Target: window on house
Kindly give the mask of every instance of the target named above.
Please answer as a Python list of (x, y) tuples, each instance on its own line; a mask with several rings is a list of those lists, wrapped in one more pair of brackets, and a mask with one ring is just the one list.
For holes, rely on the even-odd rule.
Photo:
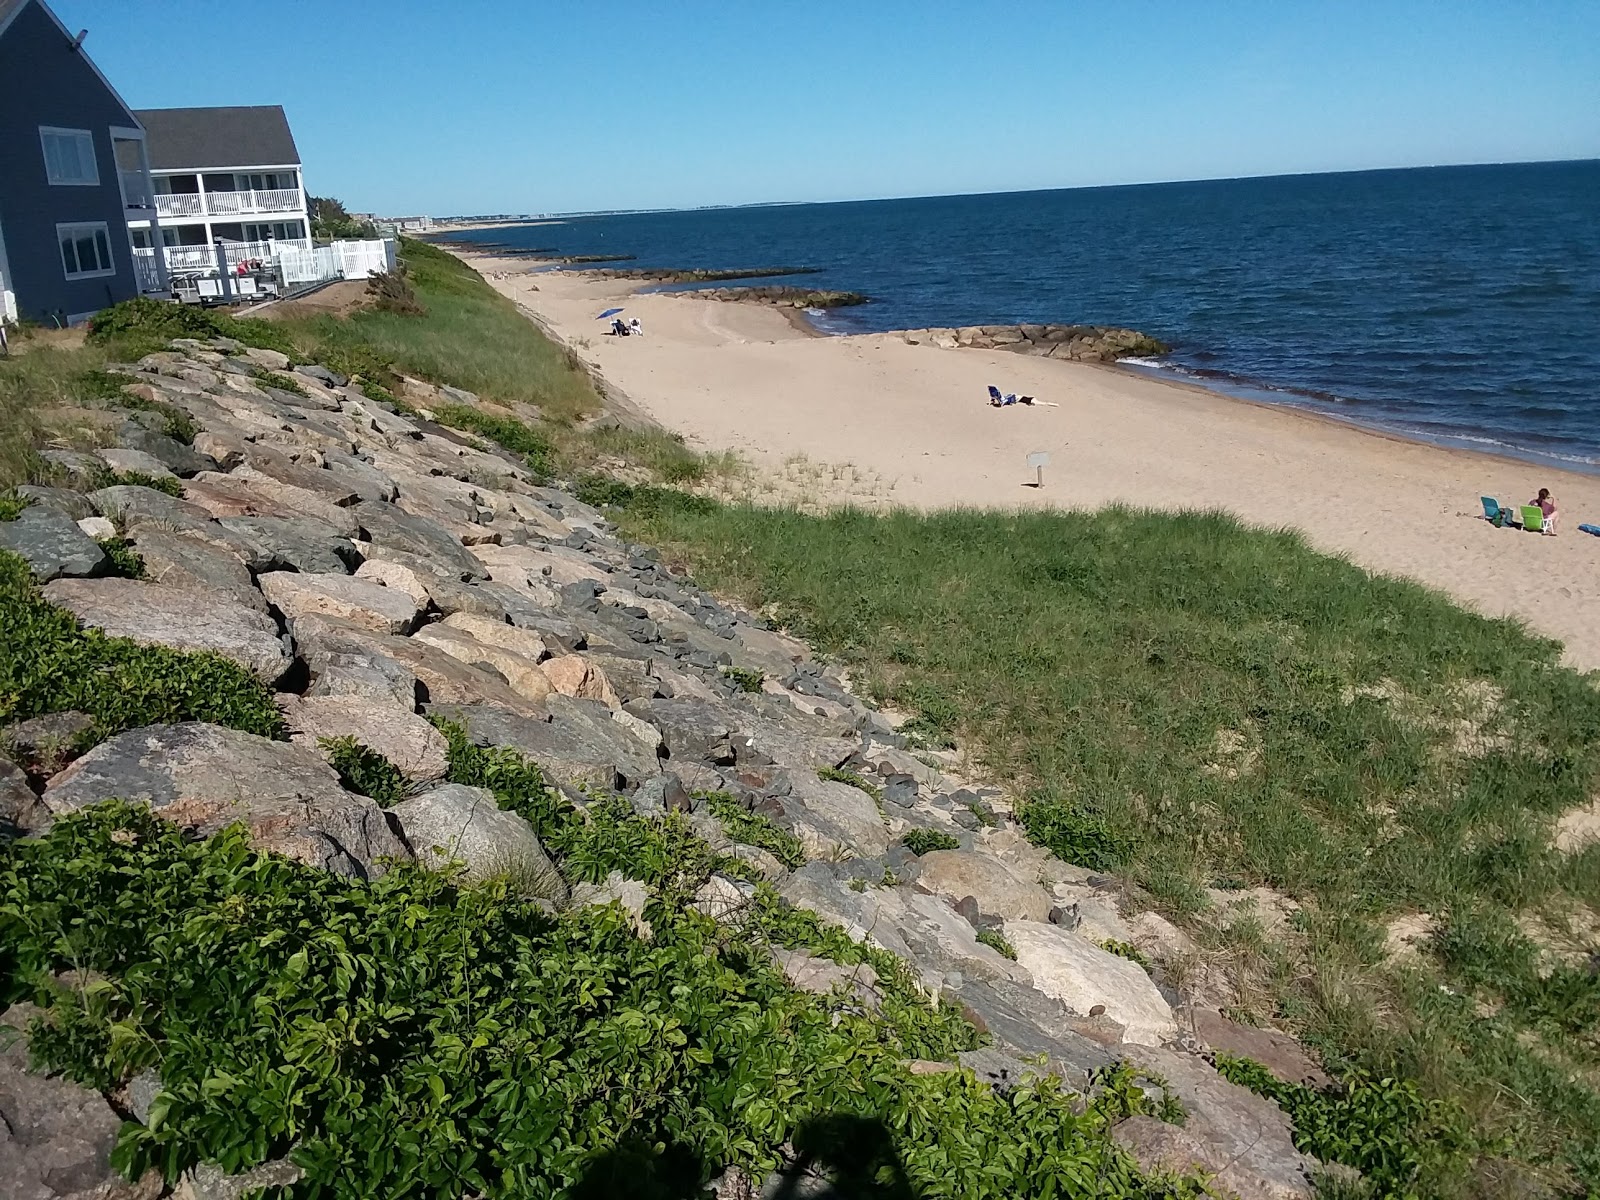
[(92, 134), (88, 131), (45, 127), (40, 127), (40, 134), (48, 182), (53, 185), (95, 186), (100, 182)]
[(110, 275), (116, 273), (111, 254), (108, 227), (105, 222), (77, 224), (61, 224), (56, 227), (66, 278), (71, 279)]

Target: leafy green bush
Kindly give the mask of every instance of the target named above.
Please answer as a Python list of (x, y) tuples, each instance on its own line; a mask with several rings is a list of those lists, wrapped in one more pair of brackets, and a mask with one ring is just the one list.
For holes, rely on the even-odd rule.
[(346, 789), (373, 799), (386, 809), (406, 798), (406, 787), (403, 775), (397, 766), (381, 754), (359, 743), (353, 736), (318, 739), (318, 745), (339, 776), (341, 785)]
[[(697, 914), (652, 907), (653, 941), (637, 939), (617, 909), (587, 909), (554, 919), (497, 883), (463, 889), (448, 876), (402, 866), (366, 885), (251, 850), (241, 827), (195, 843), (142, 808), (111, 802), (59, 821), (44, 839), (0, 846), (0, 1003), (30, 997), (47, 1009), (31, 1040), (39, 1063), (104, 1088), (158, 1064), (162, 1082), (147, 1122), (124, 1125), (112, 1161), (132, 1176), (153, 1165), (171, 1182), (201, 1158), (236, 1172), (288, 1151), (308, 1174), (299, 1190), (326, 1197), (618, 1194), (689, 1198), (728, 1164), (763, 1175), (787, 1141), (849, 1168), (832, 1130), (871, 1135), (871, 1171), (926, 1200), (1077, 1194), (1124, 1200), (1156, 1194), (1106, 1134), (1122, 1113), (1113, 1097), (1087, 1106), (1046, 1082), (999, 1094), (963, 1072), (917, 1078), (903, 1068), (907, 1056), (942, 1057), (973, 1042), (969, 1026), (898, 995), (896, 959), (885, 963), (888, 992), (878, 1016), (792, 990), (772, 964), (769, 946), (843, 939), (763, 892), (748, 931), (719, 927)], [(98, 974), (84, 989), (54, 982), (65, 966)], [(840, 953), (877, 964), (879, 955), (846, 941)], [(626, 1163), (624, 1190), (606, 1189)]]
[(143, 559), (126, 539), (114, 536), (105, 538), (96, 539), (97, 543), (107, 555), (112, 564), (111, 574), (117, 577), (135, 580), (143, 579), (145, 574), (145, 564)]
[(432, 410), (435, 418), (441, 424), (480, 435), (523, 457), (528, 470), (542, 478), (549, 478), (556, 471), (556, 453), (549, 441), (527, 424), (513, 417), (496, 415), (469, 406), (456, 404), (440, 404)]
[(740, 691), (747, 693), (761, 693), (765, 677), (761, 671), (733, 666), (724, 666), (720, 668), (722, 674), (736, 684)]
[(1414, 1082), (1352, 1074), (1339, 1088), (1320, 1090), (1281, 1081), (1262, 1065), (1249, 1059), (1219, 1053), (1215, 1065), (1224, 1078), (1275, 1101), (1291, 1119), (1296, 1148), (1322, 1161), (1341, 1164), (1359, 1169), (1373, 1196), (1411, 1197), (1422, 1174), (1457, 1170), (1464, 1155), (1478, 1148), (1463, 1113), (1452, 1105), (1424, 1098)]
[(114, 486), (138, 486), (152, 489), (175, 498), (182, 498), (182, 485), (180, 480), (171, 476), (153, 476), (137, 471), (117, 471), (106, 468), (96, 470), (91, 480), (92, 487), (96, 489)]
[(1112, 828), (1102, 817), (1079, 806), (1057, 801), (1033, 801), (1022, 806), (1019, 817), (1031, 840), (1050, 850), (1063, 861), (1095, 870), (1106, 871), (1116, 870), (1127, 862), (1133, 849), (1130, 839)]
[(303, 385), (293, 378), (280, 373), (264, 369), (254, 372), (254, 378), (256, 383), (264, 387), (270, 387), (296, 395), (304, 397), (307, 393)]
[(0, 492), (0, 521), (6, 521), (15, 520), (32, 502), (31, 497), (22, 496), (14, 489), (7, 489)]
[(976, 941), (993, 949), (1006, 958), (1015, 961), (1017, 957), (1015, 949), (999, 931), (991, 928), (985, 928), (978, 931), (976, 935)]
[(725, 832), (736, 842), (754, 846), (768, 851), (783, 865), (792, 870), (804, 865), (806, 858), (802, 844), (794, 834), (780, 827), (769, 818), (749, 810), (733, 796), (722, 792), (696, 792), (696, 798), (705, 802), (711, 812), (721, 823)]
[(89, 337), (92, 342), (159, 348), (174, 339), (228, 337), (247, 345), (294, 355), (295, 349), (291, 338), (279, 325), (259, 319), (238, 318), (196, 306), (168, 303), (140, 297), (119, 303), (96, 314), (90, 321)]
[(0, 551), (0, 724), (72, 708), (94, 716), (98, 734), (103, 737), (140, 725), (187, 720), (207, 721), (271, 738), (281, 732), (281, 720), (270, 690), (237, 663), (213, 653), (191, 653), (110, 637), (95, 629), (79, 629), (74, 615), (47, 603), (33, 586), (26, 562), (12, 554)]
[(1101, 948), (1107, 952), (1135, 963), (1147, 972), (1151, 971), (1151, 965), (1147, 957), (1133, 944), (1115, 939), (1103, 939), (1099, 944)]
[(914, 829), (907, 832), (900, 840), (915, 854), (920, 855), (935, 851), (957, 849), (961, 845), (957, 838), (941, 831), (928, 829)]
[(881, 789), (856, 772), (832, 767), (818, 768), (817, 773), (820, 779), (846, 784), (864, 792), (876, 800), (881, 800), (882, 793)]
[(597, 474), (579, 476), (574, 485), (574, 495), (583, 502), (598, 508), (624, 509), (642, 519), (672, 513), (710, 513), (718, 507), (716, 500), (666, 487), (630, 484)]

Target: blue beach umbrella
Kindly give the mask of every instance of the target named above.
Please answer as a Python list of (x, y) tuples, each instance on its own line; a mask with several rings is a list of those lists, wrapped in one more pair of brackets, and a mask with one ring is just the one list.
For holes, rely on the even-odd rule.
[(613, 316), (623, 311), (623, 307), (614, 307), (604, 311), (595, 319), (605, 319)]

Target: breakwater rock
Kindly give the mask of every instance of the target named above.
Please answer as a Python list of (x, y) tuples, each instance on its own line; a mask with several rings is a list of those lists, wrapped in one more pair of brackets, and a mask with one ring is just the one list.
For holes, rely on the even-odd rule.
[(728, 302), (744, 302), (799, 309), (814, 308), (821, 309), (854, 306), (869, 303), (871, 298), (857, 292), (804, 288), (791, 286), (773, 285), (700, 289), (668, 294)]
[(911, 344), (927, 343), (944, 348), (997, 349), (1043, 357), (1094, 362), (1110, 362), (1130, 357), (1166, 354), (1171, 347), (1148, 335), (1131, 329), (1086, 325), (989, 325), (952, 328), (935, 328), (907, 331), (904, 339)]
[(759, 278), (770, 278), (819, 273), (821, 268), (811, 267), (779, 266), (774, 267), (726, 269), (601, 268), (587, 272), (595, 278), (609, 278), (668, 283), (712, 282)]

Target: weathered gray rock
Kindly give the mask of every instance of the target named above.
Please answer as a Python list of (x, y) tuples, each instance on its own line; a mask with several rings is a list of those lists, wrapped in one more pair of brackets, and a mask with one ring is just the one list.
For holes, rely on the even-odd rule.
[(1125, 1025), (1127, 1042), (1155, 1046), (1176, 1036), (1177, 1026), (1170, 1007), (1144, 969), (1132, 961), (1109, 953), (1076, 932), (1043, 922), (1009, 919), (1004, 926), (1004, 936), (1016, 951), (1017, 962), (1031, 974), (1039, 990), (1062, 1001), (1075, 1012), (1088, 1015), (1096, 1005), (1103, 1005), (1106, 1016)]
[(251, 541), (260, 548), (261, 560), (247, 564), (258, 570), (288, 570), (323, 573), (348, 573), (360, 565), (361, 555), (338, 529), (314, 518), (232, 517), (216, 522), (225, 529)]
[(1230, 1020), (1214, 1010), (1198, 1007), (1187, 1007), (1178, 1013), (1179, 1025), (1212, 1050), (1250, 1059), (1261, 1064), (1283, 1081), (1319, 1089), (1331, 1087), (1333, 1080), (1309, 1055), (1303, 1045), (1289, 1035), (1273, 1030), (1246, 1026)]
[(974, 897), (981, 913), (987, 916), (1035, 921), (1046, 921), (1053, 903), (1049, 894), (1035, 882), (1021, 878), (996, 858), (976, 850), (958, 850), (931, 851), (921, 856), (917, 883), (920, 888), (955, 901), (967, 896)]
[(146, 726), (120, 734), (88, 752), (50, 782), (43, 799), (56, 816), (114, 797), (146, 803), (159, 815), (201, 835), (209, 835), (236, 821), (246, 824), (255, 846), (340, 874), (369, 878), (382, 873), (382, 858), (410, 859), (410, 854), (388, 826), (382, 810), (372, 800), (343, 791), (334, 772), (313, 750), (203, 723)]
[(723, 875), (715, 874), (698, 889), (691, 907), (695, 910), (717, 921), (735, 925), (751, 904), (753, 889), (747, 892), (748, 885), (743, 885)]
[(470, 881), (506, 876), (521, 893), (560, 904), (568, 900), (568, 888), (545, 852), (533, 827), (523, 817), (499, 808), (492, 793), (486, 789), (450, 783), (397, 804), (390, 811), (420, 861), (437, 867), (458, 861)]
[(37, 485), (23, 484), (15, 489), (19, 496), (31, 501), (32, 505), (55, 509), (78, 521), (94, 515), (94, 509), (83, 493), (68, 489)]
[(221, 548), (213, 542), (182, 534), (166, 532), (151, 525), (142, 525), (131, 540), (145, 564), (145, 581), (172, 587), (213, 591), (247, 607), (266, 612), (266, 602), (254, 584), (250, 573), (236, 555)]
[(149, 455), (168, 472), (181, 477), (188, 477), (203, 471), (216, 470), (217, 464), (213, 458), (167, 435), (147, 429), (135, 422), (127, 422), (119, 431), (118, 436), (124, 447)]
[(650, 896), (649, 888), (642, 882), (627, 878), (619, 871), (613, 870), (601, 884), (580, 883), (571, 888), (570, 907), (575, 909), (616, 904), (623, 909), (638, 936), (645, 941), (653, 940), (653, 928), (643, 915)]
[(103, 549), (79, 528), (74, 518), (54, 508), (32, 503), (13, 521), (0, 521), (0, 549), (19, 555), (25, 561), (36, 580), (46, 582), (60, 578), (100, 575), (109, 569), (110, 561)]
[(658, 773), (657, 764), (640, 738), (608, 716), (600, 706), (555, 695), (548, 699), (552, 715), (549, 719), (533, 719), (490, 705), (430, 705), (429, 713), (462, 723), (476, 744), (509, 747), (538, 762), (550, 779), (576, 787), (589, 786), (625, 790)]
[(715, 765), (733, 764), (734, 756), (730, 740), (734, 731), (718, 709), (701, 701), (670, 699), (636, 700), (626, 706), (626, 711), (654, 725), (661, 731), (670, 758), (687, 762), (699, 762)]
[(95, 454), (112, 470), (123, 473), (135, 473), (156, 479), (172, 479), (177, 477), (159, 459), (141, 450), (116, 447), (107, 447), (96, 450)]
[(791, 791), (782, 801), (785, 815), (810, 857), (821, 858), (838, 855), (872, 858), (884, 855), (889, 843), (888, 830), (873, 798), (861, 789), (841, 782), (820, 779), (813, 771), (795, 770), (790, 773)]
[(315, 748), (321, 739), (349, 737), (391, 761), (411, 784), (429, 783), (443, 778), (448, 768), (448, 744), (437, 729), (411, 709), (384, 696), (376, 699), (361, 695), (307, 696), (280, 695), (277, 699), (292, 741)]
[(41, 715), (0, 729), (0, 753), (6, 754), (35, 778), (47, 778), (55, 774), (74, 758), (87, 743), (97, 722), (88, 714), (73, 710), (65, 710)]
[(292, 662), (274, 622), (267, 614), (213, 592), (140, 581), (117, 579), (59, 579), (44, 588), (45, 599), (72, 612), (85, 624), (146, 645), (162, 645), (181, 650), (215, 652), (241, 664), (266, 683), (276, 682)]
[(287, 1188), (304, 1178), (304, 1170), (284, 1156), (238, 1174), (230, 1175), (213, 1163), (200, 1163), (184, 1176), (173, 1190), (170, 1200), (243, 1200), (249, 1196), (260, 1196), (265, 1189)]
[(277, 571), (259, 575), (258, 584), (264, 597), (292, 624), (308, 614), (337, 617), (382, 634), (401, 634), (410, 631), (421, 612), (417, 600), (399, 588), (389, 588), (380, 583), (342, 573), (322, 573)]
[(1248, 1200), (1309, 1200), (1315, 1193), (1310, 1177), (1319, 1164), (1294, 1148), (1289, 1119), (1274, 1103), (1225, 1080), (1203, 1059), (1174, 1050), (1139, 1047), (1131, 1049), (1127, 1060), (1138, 1070), (1160, 1076), (1169, 1095), (1180, 1101), (1187, 1115), (1183, 1126), (1166, 1125), (1150, 1118), (1132, 1118), (1113, 1128), (1113, 1135), (1146, 1171), (1204, 1172), (1213, 1190)]
[(824, 996), (838, 989), (853, 996), (865, 1006), (874, 1010), (882, 1004), (878, 973), (867, 963), (846, 966), (803, 950), (774, 949), (773, 958), (792, 986), (801, 991)]
[(487, 576), (483, 563), (467, 550), (449, 530), (434, 521), (407, 513), (394, 505), (362, 500), (352, 510), (367, 538), (374, 543), (407, 551), (437, 563), (464, 578), (483, 578)]
[(53, 818), (49, 810), (28, 785), (27, 778), (21, 769), (7, 759), (0, 756), (0, 840), (41, 835), (47, 830)]
[(16, 1004), (0, 1015), (0, 1197), (12, 1200), (154, 1200), (163, 1191), (158, 1172), (153, 1171), (138, 1183), (129, 1183), (108, 1165), (122, 1122), (102, 1095), (63, 1078), (29, 1072), (26, 1030), (37, 1011), (31, 1004)]

